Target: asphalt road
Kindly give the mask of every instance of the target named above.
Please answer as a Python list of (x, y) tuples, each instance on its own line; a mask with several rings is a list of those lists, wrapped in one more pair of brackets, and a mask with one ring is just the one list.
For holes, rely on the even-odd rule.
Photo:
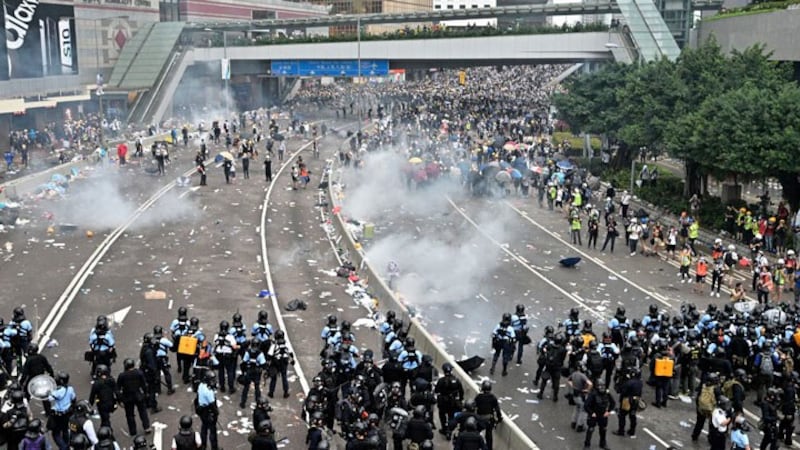
[[(719, 298), (693, 293), (690, 285), (679, 283), (676, 267), (654, 257), (631, 256), (619, 238), (615, 253), (604, 252), (571, 245), (567, 221), (563, 213), (541, 210), (533, 199), (486, 200), (473, 198), (457, 191), (442, 192), (439, 188), (417, 192), (396, 192), (400, 187), (388, 183), (386, 198), (373, 203), (371, 215), (363, 219), (376, 223), (376, 238), (366, 244), (370, 261), (380, 270), (392, 259), (399, 263), (402, 275), (398, 291), (418, 310), (429, 329), (456, 359), (477, 355), (487, 358), (487, 363), (472, 374), (478, 382), (488, 377), (495, 383), (495, 391), (502, 401), (502, 407), (541, 448), (552, 448), (548, 443), (556, 442), (567, 448), (582, 448), (584, 436), (569, 430), (572, 408), (562, 399), (554, 405), (548, 388), (542, 401), (535, 399), (538, 388), (531, 385), (536, 366), (534, 348), (527, 346), (522, 366), (511, 366), (507, 377), (489, 375), (490, 333), (504, 312), (513, 312), (517, 303), (524, 304), (531, 319), (532, 336), (535, 341), (542, 335), (544, 326), (553, 325), (567, 317), (570, 308), (579, 307), (582, 318), (593, 319), (595, 332), (600, 335), (618, 305), (626, 307), (628, 318), (643, 317), (651, 303), (674, 316), (683, 302), (693, 302), (703, 309), (712, 302), (721, 306), (728, 300), (725, 293)], [(705, 448), (707, 443), (692, 444), (689, 437), (694, 421), (694, 407), (688, 398), (669, 402), (667, 409), (649, 408), (641, 414), (636, 439), (609, 436), (609, 445), (614, 448)], [(360, 189), (375, 189), (371, 182), (352, 177), (344, 210), (355, 207), (347, 199), (369, 199)], [(561, 268), (557, 261), (568, 256), (582, 256), (584, 261), (574, 269)], [(654, 395), (652, 389), (646, 388), (644, 399), (651, 404)], [(616, 429), (616, 418), (612, 417), (610, 429)], [(367, 211), (363, 204), (358, 204), (356, 211)], [(751, 439), (760, 439), (751, 432)]]
[[(581, 318), (592, 318), (599, 333), (617, 305), (625, 305), (629, 317), (642, 317), (651, 302), (675, 314), (683, 301), (693, 301), (703, 308), (710, 298), (690, 293), (691, 287), (678, 283), (677, 269), (653, 258), (630, 257), (621, 244), (613, 255), (591, 250), (576, 270), (558, 268), (557, 260), (578, 252), (568, 245), (567, 223), (561, 214), (540, 210), (532, 199), (507, 201), (475, 199), (451, 191), (452, 205), (441, 191), (421, 191), (411, 196), (399, 191), (378, 171), (348, 179), (348, 200), (359, 201), (359, 209), (372, 211), (377, 235), (368, 245), (372, 262), (383, 268), (390, 258), (398, 261), (405, 276), (400, 290), (419, 311), (430, 329), (457, 359), (475, 354), (489, 358), (489, 333), (503, 312), (513, 311), (516, 302), (527, 305), (534, 339), (540, 337), (543, 327), (566, 317), (570, 307), (581, 307)], [(141, 335), (157, 324), (167, 327), (180, 305), (187, 305), (209, 335), (214, 333), (220, 320), (240, 311), (249, 326), (261, 308), (268, 310), (275, 327), (276, 323), (271, 303), (255, 295), (265, 288), (260, 241), (260, 216), (266, 188), (261, 162), (252, 163), (252, 179), (243, 180), (241, 170), (234, 185), (225, 185), (221, 169), (209, 166), (208, 188), (175, 188), (118, 241), (96, 269), (53, 335), (59, 345), (44, 352), (58, 368), (68, 370), (80, 396), (89, 392), (88, 364), (81, 361), (95, 316), (131, 308), (122, 324), (114, 324), (120, 358), (113, 370), (118, 373), (123, 357), (137, 357)], [(308, 310), (282, 313), (297, 356), (287, 400), (279, 387), (272, 403), (278, 436), (287, 437), (286, 448), (300, 448), (306, 429), (299, 416), (302, 400), (299, 370), (310, 380), (319, 370), (320, 331), (328, 314), (354, 322), (368, 313), (350, 298), (341, 279), (331, 273), (339, 265), (325, 231), (316, 187), (328, 158), (337, 150), (342, 138), (331, 134), (321, 140), (322, 161), (303, 154), (313, 174), (308, 189), (292, 190), (286, 173), (276, 179), (267, 211), (266, 236), (271, 273), (281, 308), (295, 298), (308, 302)], [(0, 277), (8, 305), (23, 303), (36, 327), (82, 263), (111, 227), (93, 228), (96, 237), (87, 239), (84, 225), (74, 231), (47, 236), (45, 212), (54, 212), (56, 224), (62, 215), (82, 224), (83, 216), (55, 202), (41, 202), (25, 212), (32, 222), (5, 235), (0, 262)], [(530, 382), (535, 368), (534, 351), (528, 346), (522, 367), (511, 366), (509, 377), (490, 377), (507, 413), (544, 449), (551, 440), (566, 448), (582, 448), (583, 438), (568, 429), (571, 410), (563, 400), (553, 406), (548, 393), (540, 403)], [(169, 175), (160, 179), (146, 175), (138, 168), (108, 169), (111, 186), (98, 176), (82, 183), (103, 195), (81, 205), (87, 211), (101, 210), (104, 222), (113, 223), (120, 211), (137, 204), (189, 167), (193, 152), (191, 148), (171, 166)], [(687, 436), (694, 417), (692, 405), (673, 400), (668, 408), (640, 413), (640, 428), (636, 440), (608, 436), (612, 448), (693, 447)], [(239, 394), (232, 398), (223, 396), (221, 447), (246, 447), (244, 418), (250, 418), (250, 410), (238, 410)], [(175, 432), (178, 416), (188, 412), (193, 394), (182, 384), (174, 396), (159, 399), (164, 410), (154, 418), (167, 425), (165, 440)], [(359, 349), (379, 349), (377, 331), (355, 328)], [(118, 438), (127, 445), (123, 413), (116, 413), (113, 421)], [(361, 180), (371, 178), (387, 189), (366, 183), (370, 195), (353, 195)], [(167, 292), (167, 300), (144, 300), (148, 288)], [(290, 140), (288, 154), (308, 143), (304, 140)], [(489, 376), (486, 365), (473, 374), (479, 380)], [(726, 297), (712, 301), (723, 305)], [(651, 390), (644, 397), (652, 402)]]

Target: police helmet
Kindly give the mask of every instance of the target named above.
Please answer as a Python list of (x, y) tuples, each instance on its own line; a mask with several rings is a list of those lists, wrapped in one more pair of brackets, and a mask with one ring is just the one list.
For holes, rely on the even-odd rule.
[(351, 323), (349, 321), (345, 320), (341, 323), (341, 330), (344, 331), (350, 331), (351, 327)]
[(14, 321), (20, 321), (25, 319), (25, 315), (24, 310), (22, 307), (18, 306), (18, 307), (14, 308), (13, 313)]
[(187, 415), (183, 415), (179, 420), (179, 424), (181, 429), (184, 430), (189, 429), (192, 427), (193, 421), (191, 416)]
[(149, 448), (149, 445), (145, 436), (143, 435), (138, 435), (134, 437), (133, 442), (133, 446), (134, 450), (143, 449)]
[(502, 316), (501, 323), (508, 324), (510, 324), (511, 320), (511, 314), (509, 313), (504, 313)]
[(449, 375), (452, 374), (453, 370), (453, 366), (449, 363), (444, 363), (442, 367), (443, 372), (445, 375)]
[(490, 381), (488, 380), (484, 380), (481, 384), (481, 391), (484, 392), (491, 392), (492, 388), (492, 385)]
[(103, 364), (98, 364), (95, 369), (95, 373), (97, 377), (104, 376), (110, 376), (110, 369), (107, 365)]
[(261, 433), (271, 433), (273, 430), (273, 428), (271, 420), (265, 419), (261, 421), (260, 421), (257, 427), (258, 432)]
[(519, 315), (524, 314), (525, 308), (526, 307), (522, 304), (517, 304), (516, 307), (516, 314)]
[(191, 317), (189, 320), (189, 324), (190, 328), (192, 328), (197, 329), (199, 326), (199, 319), (196, 317)]
[(182, 306), (178, 308), (177, 316), (178, 314), (178, 320), (186, 320), (188, 316), (188, 311), (186, 307)]
[(285, 340), (285, 332), (282, 330), (277, 330), (275, 333), (275, 340), (278, 342), (284, 342)]
[(113, 434), (111, 428), (107, 426), (101, 426), (97, 431), (96, 435), (97, 435), (98, 440), (102, 441), (103, 440), (113, 439)]
[(237, 312), (238, 313), (233, 314), (232, 319), (233, 324), (236, 325), (241, 325), (242, 323), (242, 316), (241, 314)]
[(219, 323), (220, 332), (222, 332), (227, 333), (230, 327), (229, 321), (223, 320)]
[(413, 413), (413, 417), (419, 419), (424, 418), (426, 410), (425, 406), (421, 405), (419, 405), (414, 408)]
[(36, 355), (39, 351), (39, 347), (37, 343), (33, 342), (28, 345), (28, 347), (27, 352), (29, 356)]
[(327, 326), (329, 327), (336, 326), (338, 320), (336, 315), (330, 314), (332, 315), (328, 315), (327, 320)]
[(265, 310), (260, 310), (258, 313), (258, 319), (257, 319), (260, 324), (266, 324), (268, 320), (269, 316), (267, 311)]
[(56, 384), (59, 386), (66, 386), (69, 382), (70, 377), (69, 376), (66, 372), (60, 371), (56, 373), (55, 378)]
[(577, 319), (579, 315), (579, 310), (576, 308), (571, 308), (570, 311), (569, 315), (570, 319), (574, 320), (578, 320)]
[(155, 325), (153, 328), (153, 335), (156, 336), (160, 337), (163, 336), (163, 327), (159, 325)]
[(470, 412), (474, 412), (477, 408), (476, 404), (474, 400), (469, 400), (464, 403), (464, 407), (466, 411)]
[(24, 401), (24, 395), (22, 391), (20, 390), (15, 390), (10, 393), (10, 399), (12, 403), (17, 404), (22, 404)]
[(386, 321), (390, 321), (395, 319), (396, 318), (396, 314), (395, 311), (391, 310), (388, 310), (386, 314)]
[(91, 445), (86, 436), (82, 433), (76, 433), (71, 436), (70, 443), (70, 448), (74, 450), (87, 450)]
[(472, 416), (466, 419), (464, 423), (464, 427), (466, 431), (475, 432), (478, 428), (478, 424), (476, 418)]

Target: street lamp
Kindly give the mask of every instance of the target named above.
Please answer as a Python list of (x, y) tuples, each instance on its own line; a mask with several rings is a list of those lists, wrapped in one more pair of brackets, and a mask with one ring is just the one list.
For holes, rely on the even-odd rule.
[(361, 84), (361, 28), (360, 15), (357, 19), (357, 61), (358, 69), (357, 67), (358, 80), (359, 86), (357, 87), (359, 95), (358, 96), (358, 123), (359, 137), (361, 133), (362, 111), (361, 87), (360, 82)]
[(221, 68), (226, 69), (222, 74), (224, 83), (224, 93), (223, 93), (226, 115), (226, 121), (230, 116), (228, 95), (230, 72), (230, 62), (227, 57), (227, 34), (226, 30), (221, 30), (217, 31), (210, 28), (204, 28), (204, 31), (211, 32), (221, 32), (223, 37), (223, 60), (220, 65), (226, 64), (228, 65)]

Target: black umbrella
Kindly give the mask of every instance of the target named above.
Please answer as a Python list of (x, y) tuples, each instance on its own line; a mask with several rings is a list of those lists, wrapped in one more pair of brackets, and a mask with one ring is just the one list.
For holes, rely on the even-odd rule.
[(478, 368), (484, 363), (485, 359), (477, 355), (461, 361), (457, 361), (457, 363), (465, 372), (470, 373)]
[(568, 257), (570, 258), (565, 258), (559, 261), (559, 262), (562, 266), (566, 268), (570, 268), (574, 267), (581, 261), (581, 257)]

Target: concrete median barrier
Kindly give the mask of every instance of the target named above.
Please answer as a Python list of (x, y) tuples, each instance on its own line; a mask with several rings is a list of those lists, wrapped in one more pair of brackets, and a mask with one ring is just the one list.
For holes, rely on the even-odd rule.
[[(432, 356), (434, 366), (440, 369), (443, 363), (448, 362), (454, 366), (454, 372), (464, 385), (467, 397), (474, 397), (479, 391), (478, 385), (435, 340), (433, 336), (416, 320), (388, 286), (379, 274), (370, 264), (360, 246), (348, 231), (340, 209), (340, 214), (333, 215), (332, 223), (338, 233), (342, 238), (338, 245), (346, 250), (349, 255), (349, 260), (358, 268), (362, 276), (368, 278), (369, 291), (378, 299), (380, 308), (384, 313), (389, 310), (394, 310), (406, 323), (410, 323), (409, 336), (413, 336), (416, 341), (416, 348), (423, 353)], [(494, 430), (494, 447), (512, 450), (538, 450), (538, 446), (504, 413), (504, 420)], [(328, 193), (331, 209), (335, 208), (341, 204), (335, 192), (338, 186), (334, 181), (333, 173), (337, 170), (334, 162), (328, 189)]]
[[(40, 171), (23, 176), (0, 184), (0, 202), (6, 202), (13, 201), (18, 196), (22, 197), (27, 193), (32, 192), (39, 186), (50, 181), (54, 174), (58, 174), (66, 176), (70, 174), (73, 168), (80, 168), (91, 162), (87, 159), (71, 162), (62, 164)], [(143, 147), (145, 151), (149, 151), (149, 147), (155, 141), (164, 140), (168, 135), (164, 134), (148, 137), (143, 139)], [(108, 143), (109, 149), (115, 149), (117, 144), (124, 141), (114, 141)]]

